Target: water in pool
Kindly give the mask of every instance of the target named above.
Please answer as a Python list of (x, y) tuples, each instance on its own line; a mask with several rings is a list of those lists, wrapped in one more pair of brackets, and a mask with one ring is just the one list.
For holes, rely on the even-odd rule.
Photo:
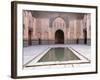
[(79, 58), (68, 48), (51, 48), (38, 62), (45, 62), (58, 61), (63, 61), (76, 60), (80, 60), (80, 58)]

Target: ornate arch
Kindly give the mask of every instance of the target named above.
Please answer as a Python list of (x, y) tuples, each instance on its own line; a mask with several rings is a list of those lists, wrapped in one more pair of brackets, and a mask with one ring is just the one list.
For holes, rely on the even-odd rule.
[(66, 27), (66, 29), (69, 25), (69, 22), (68, 17), (56, 16), (58, 17), (54, 17), (50, 18), (50, 26), (52, 29), (53, 26), (53, 22), (58, 18), (62, 18), (60, 19), (64, 20)]
[(59, 29), (57, 31), (56, 29), (55, 36), (55, 43), (58, 44), (64, 44), (64, 34), (63, 30)]

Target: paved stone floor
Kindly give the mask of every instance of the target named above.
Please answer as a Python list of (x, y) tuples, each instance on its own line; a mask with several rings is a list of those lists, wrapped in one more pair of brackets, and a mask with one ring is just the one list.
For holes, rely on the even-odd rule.
[[(68, 45), (62, 44), (58, 44), (56, 45), (37, 45), (26, 47), (24, 47), (23, 52), (23, 65), (28, 65), (26, 64), (32, 61), (32, 60), (40, 54), (42, 53), (49, 48), (56, 47), (70, 47), (77, 51), (78, 52), (83, 56), (87, 58), (89, 60), (91, 60), (91, 46), (85, 45)], [(67, 65), (68, 66), (64, 65), (61, 65), (59, 66), (60, 65), (50, 66), (48, 68), (54, 67), (52, 68), (56, 67), (60, 67), (61, 69), (61, 66), (64, 67), (71, 67), (75, 66), (73, 67), (78, 66), (90, 66), (89, 63), (85, 63), (87, 64), (80, 64), (82, 65), (77, 64)], [(29, 67), (31, 68), (27, 67), (27, 69), (33, 69), (33, 67)], [(41, 68), (45, 68), (48, 66), (43, 67), (42, 65)]]

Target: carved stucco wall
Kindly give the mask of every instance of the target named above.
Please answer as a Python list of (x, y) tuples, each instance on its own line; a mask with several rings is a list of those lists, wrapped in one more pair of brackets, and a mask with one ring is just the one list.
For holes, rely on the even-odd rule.
[[(24, 34), (23, 36), (24, 40), (28, 40), (29, 36), (28, 32), (30, 28), (32, 31), (31, 39), (34, 41), (34, 40), (37, 41), (39, 40), (37, 39), (41, 39), (43, 42), (43, 40), (46, 41), (46, 40), (50, 41), (54, 41), (55, 39), (55, 32), (59, 29), (63, 31), (64, 33), (64, 43), (76, 43), (76, 40), (79, 39), (81, 40), (84, 39), (84, 35), (83, 30), (86, 29), (87, 31), (87, 39), (89, 39), (90, 41), (91, 35), (91, 30), (90, 26), (91, 28), (90, 14), (76, 13), (71, 13), (51, 12), (35, 11), (23, 11), (23, 20), (24, 30), (23, 34)], [(70, 42), (71, 41), (73, 42)]]

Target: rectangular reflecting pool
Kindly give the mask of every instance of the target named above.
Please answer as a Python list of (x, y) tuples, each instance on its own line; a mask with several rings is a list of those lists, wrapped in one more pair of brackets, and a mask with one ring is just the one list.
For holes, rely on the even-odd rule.
[(69, 48), (57, 47), (59, 48), (51, 48), (43, 57), (42, 56), (38, 62), (48, 62), (61, 61), (65, 61), (76, 60), (80, 60), (80, 58), (73, 53)]

